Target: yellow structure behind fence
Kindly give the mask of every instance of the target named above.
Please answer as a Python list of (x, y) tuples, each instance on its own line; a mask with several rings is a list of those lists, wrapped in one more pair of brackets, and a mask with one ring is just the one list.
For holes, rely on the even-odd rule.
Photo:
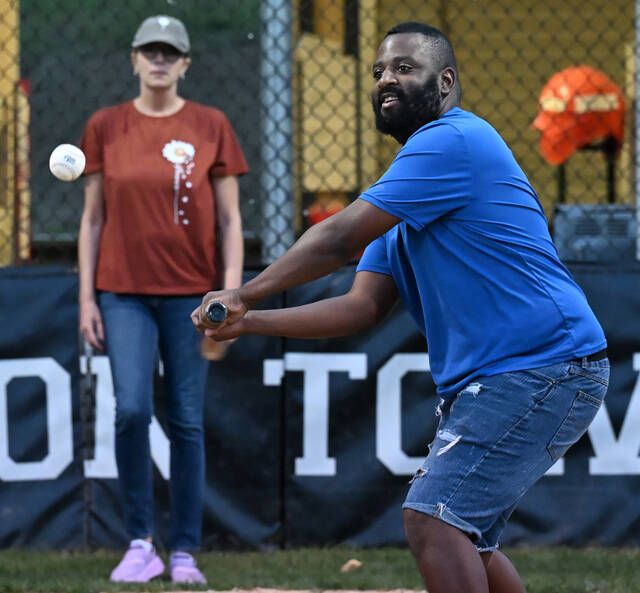
[(29, 150), (29, 116), (28, 87), (26, 83), (20, 81), (19, 60), (19, 3), (15, 0), (0, 0), (0, 13), (2, 17), (0, 24), (0, 265), (6, 266), (29, 258), (30, 250), (30, 233)]

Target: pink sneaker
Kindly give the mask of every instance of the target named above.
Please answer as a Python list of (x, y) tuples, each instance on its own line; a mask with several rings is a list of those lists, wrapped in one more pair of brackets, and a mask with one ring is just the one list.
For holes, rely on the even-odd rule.
[(170, 568), (171, 580), (175, 583), (183, 583), (206, 584), (206, 579), (202, 573), (197, 567), (196, 562), (191, 554), (184, 552), (172, 552), (170, 559)]
[(160, 575), (164, 572), (164, 564), (155, 551), (155, 547), (143, 540), (133, 540), (130, 544), (129, 548), (120, 562), (114, 569), (110, 576), (110, 580), (114, 582), (147, 582)]

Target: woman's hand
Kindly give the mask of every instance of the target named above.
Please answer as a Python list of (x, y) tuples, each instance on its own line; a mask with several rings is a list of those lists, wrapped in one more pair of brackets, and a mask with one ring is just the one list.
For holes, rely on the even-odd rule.
[(100, 351), (104, 350), (104, 332), (101, 314), (96, 301), (86, 301), (80, 303), (80, 322), (79, 326), (80, 332), (84, 339), (94, 348)]
[(201, 343), (201, 354), (203, 358), (212, 361), (219, 361), (225, 358), (226, 355), (231, 344), (237, 340), (233, 339), (223, 341), (219, 341), (203, 336)]

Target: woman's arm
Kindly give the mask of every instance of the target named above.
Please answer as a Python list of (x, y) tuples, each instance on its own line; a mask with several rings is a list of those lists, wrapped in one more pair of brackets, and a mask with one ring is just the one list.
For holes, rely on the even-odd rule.
[(244, 248), (241, 217), (239, 205), (239, 190), (238, 181), (235, 176), (217, 177), (212, 181), (216, 198), (216, 206), (223, 265), (222, 284), (223, 289), (229, 289), (238, 288), (242, 282), (242, 276), (244, 256)]
[(101, 316), (95, 299), (95, 274), (100, 238), (104, 221), (104, 200), (102, 190), (102, 173), (94, 173), (86, 177), (84, 190), (85, 202), (81, 219), (78, 242), (79, 286), (80, 323), (80, 331), (84, 337), (93, 347), (103, 350), (104, 333)]

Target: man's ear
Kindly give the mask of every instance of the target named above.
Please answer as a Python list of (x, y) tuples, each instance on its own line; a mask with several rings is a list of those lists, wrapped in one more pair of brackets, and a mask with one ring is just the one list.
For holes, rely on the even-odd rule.
[(440, 92), (443, 96), (447, 96), (451, 93), (455, 85), (456, 79), (456, 71), (452, 68), (448, 67), (443, 70), (440, 74), (439, 87)]

